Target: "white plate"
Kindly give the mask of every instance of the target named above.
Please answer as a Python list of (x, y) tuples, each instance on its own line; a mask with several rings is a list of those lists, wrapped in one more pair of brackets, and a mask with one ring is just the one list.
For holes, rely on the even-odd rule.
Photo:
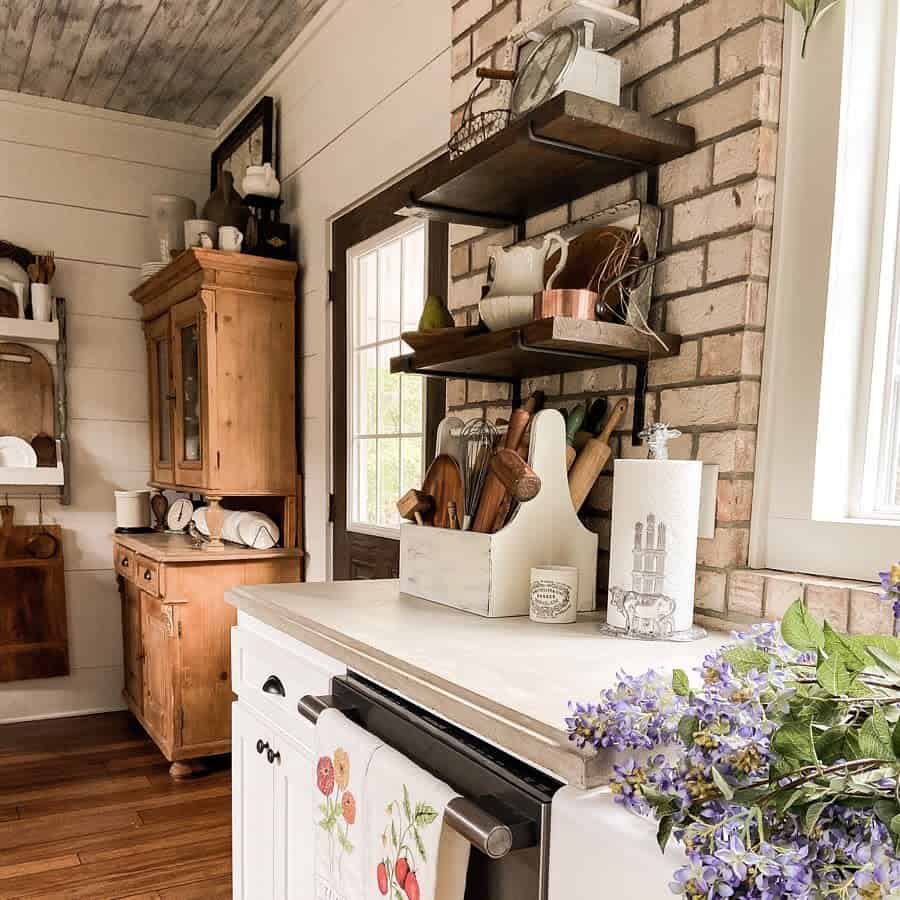
[(270, 518), (260, 513), (244, 513), (237, 522), (237, 530), (242, 543), (251, 548), (259, 550), (267, 550), (272, 548), (277, 544), (280, 534), (278, 527)]
[(31, 445), (22, 439), (14, 436), (2, 436), (0, 440), (0, 467), (17, 468), (37, 468), (37, 456)]

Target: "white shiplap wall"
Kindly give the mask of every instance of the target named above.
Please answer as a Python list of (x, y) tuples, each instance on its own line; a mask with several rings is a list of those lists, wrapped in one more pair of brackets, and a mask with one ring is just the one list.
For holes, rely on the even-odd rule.
[(279, 106), (284, 216), (300, 233), (299, 261), (303, 267), (303, 356), (301, 373), (303, 408), (304, 531), (309, 558), (307, 579), (324, 580), (331, 570), (327, 517), (330, 459), (329, 432), (331, 373), (327, 272), (330, 264), (330, 227), (333, 219), (441, 147), (449, 138), (450, 4), (442, 0), (328, 0), (307, 29), (222, 128), (225, 132), (260, 95), (274, 95)]
[[(0, 685), (0, 722), (121, 708), (122, 666), (120, 607), (112, 568), (113, 490), (144, 487), (149, 476), (147, 372), (145, 348), (138, 307), (128, 298), (146, 253), (146, 213), (151, 193), (179, 193), (201, 202), (208, 195), (209, 155), (216, 142), (212, 132), (0, 91), (0, 237), (35, 250), (52, 249), (56, 255), (55, 293), (68, 299), (72, 505), (44, 504), (45, 516), (63, 527), (72, 676)], [(37, 501), (12, 500), (19, 523), (36, 522)]]

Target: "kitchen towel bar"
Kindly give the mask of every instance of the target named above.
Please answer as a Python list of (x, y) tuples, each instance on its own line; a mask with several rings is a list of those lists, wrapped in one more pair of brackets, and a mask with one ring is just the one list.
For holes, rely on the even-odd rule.
[[(490, 858), (496, 860), (505, 857), (513, 847), (513, 836), (510, 828), (494, 816), (484, 810), (476, 802), (464, 797), (458, 797), (449, 802), (446, 807), (444, 821), (474, 847)], [(330, 708), (337, 708), (333, 697), (329, 695), (318, 697), (307, 694), (299, 700), (297, 710), (304, 718), (315, 724), (323, 711)]]

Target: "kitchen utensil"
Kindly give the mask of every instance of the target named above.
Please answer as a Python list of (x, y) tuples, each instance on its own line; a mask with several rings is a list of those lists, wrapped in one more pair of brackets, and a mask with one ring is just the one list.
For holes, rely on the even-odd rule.
[[(471, 529), (480, 533), (490, 533), (495, 521), (506, 491), (504, 485), (495, 474), (489, 473), (485, 481), (475, 518)], [(514, 449), (518, 447), (532, 414), (526, 405), (513, 411), (504, 440), (504, 447), (508, 449)]]
[(448, 143), (448, 147), (451, 158), (456, 158), (502, 130), (508, 125), (510, 116), (508, 109), (498, 109), (484, 110), (478, 113), (474, 112), (475, 101), (481, 93), (485, 80), (494, 80), (514, 82), (517, 76), (515, 70), (505, 70), (486, 67), (478, 67), (475, 73), (478, 79), (471, 91), (464, 107), (460, 126), (452, 135)]
[(158, 532), (163, 532), (166, 528), (166, 520), (169, 507), (169, 502), (164, 493), (160, 492), (153, 495), (150, 502), (151, 509), (155, 523), (154, 530)]
[(25, 299), (28, 292), (28, 286), (24, 283), (15, 281), (11, 283), (11, 288), (16, 297), (17, 303), (17, 317), (21, 319), (26, 319), (26, 306)]
[(586, 412), (584, 404), (578, 404), (567, 417), (566, 424), (566, 464), (567, 470), (571, 469), (577, 455), (574, 445), (575, 436), (581, 427), (585, 418)]
[(589, 440), (577, 457), (569, 473), (569, 484), (570, 494), (575, 511), (579, 511), (592, 487), (605, 466), (611, 454), (609, 439), (628, 408), (628, 401), (623, 399), (617, 402), (611, 411), (600, 435)]
[(270, 162), (262, 165), (251, 165), (247, 167), (241, 186), (244, 197), (251, 195), (259, 197), (276, 198), (280, 195), (281, 185)]
[(55, 426), (54, 384), (52, 371), (48, 361), (41, 353), (21, 344), (3, 342), (0, 346), (0, 434), (15, 435), (28, 441), (40, 433), (53, 433)]
[(14, 436), (1, 436), (0, 441), (0, 467), (7, 468), (36, 468), (38, 459), (37, 455), (29, 443), (21, 438)]
[[(546, 235), (541, 243), (535, 246), (521, 245), (506, 248), (499, 246), (490, 248), (487, 282), (489, 286), (487, 297), (532, 295), (546, 288), (553, 288), (556, 277), (565, 266), (568, 256), (568, 241), (556, 232)], [(547, 279), (544, 275), (544, 268), (546, 260), (554, 248), (558, 248), (561, 255), (559, 263)]]
[[(527, 400), (525, 406), (531, 414), (533, 420), (534, 415), (544, 407), (545, 399), (545, 392), (541, 390), (536, 390)], [(530, 441), (532, 422), (530, 421), (519, 443), (518, 450), (519, 454), (524, 460), (528, 461), (530, 456)]]
[(621, 61), (583, 46), (579, 30), (570, 25), (560, 28), (545, 38), (534, 50), (523, 64), (513, 87), (511, 102), (511, 115), (518, 118), (540, 104), (565, 91), (569, 91), (617, 105), (620, 101), (621, 79)]
[(452, 501), (448, 501), (448, 509), (447, 507), (449, 521), (450, 523), (449, 527), (454, 530), (460, 530), (460, 524), (458, 516), (458, 511), (456, 502), (451, 500)]
[(167, 514), (166, 521), (168, 530), (174, 532), (183, 532), (194, 515), (194, 510), (192, 502), (186, 498), (179, 498), (172, 502)]
[(118, 490), (114, 491), (116, 511), (116, 527), (126, 529), (150, 529), (150, 490), (144, 490), (128, 491)]
[(25, 543), (25, 552), (33, 558), (45, 560), (53, 558), (57, 554), (60, 545), (59, 538), (44, 528), (42, 504), (42, 498), (39, 494), (38, 526), (39, 530)]
[(577, 567), (567, 566), (540, 566), (531, 568), (530, 573), (531, 598), (529, 616), (532, 621), (543, 624), (570, 624), (576, 622), (579, 573)]
[(580, 430), (575, 434), (574, 445), (576, 452), (580, 452), (587, 443), (591, 439), (602, 431), (609, 404), (606, 398), (601, 397), (596, 399), (591, 405)]
[(450, 416), (443, 419), (438, 425), (436, 435), (436, 455), (447, 455), (453, 457), (462, 469), (461, 433), (464, 426), (463, 420), (457, 417)]
[(223, 226), (218, 231), (219, 248), (225, 252), (240, 253), (244, 236), (238, 228), (233, 226)]
[(19, 303), (16, 294), (10, 289), (0, 285), (0, 318), (19, 318)]
[(534, 295), (533, 302), (533, 318), (538, 319), (559, 316), (594, 321), (597, 317), (597, 305), (600, 299), (600, 295), (594, 291), (586, 289), (563, 289), (555, 288), (551, 290), (545, 290)]
[(46, 434), (41, 433), (31, 440), (31, 446), (37, 457), (37, 467), (56, 467), (57, 463), (57, 447), (55, 439)]
[(530, 295), (504, 295), (500, 296), (490, 296), (479, 301), (479, 313), (482, 320), (489, 330), (493, 332), (519, 327), (532, 321), (534, 317), (534, 297)]
[(218, 237), (218, 225), (213, 221), (209, 219), (190, 219), (184, 222), (184, 239), (186, 248), (201, 247), (201, 235), (205, 233), (212, 238), (214, 245)]
[(458, 326), (450, 328), (435, 329), (427, 331), (409, 331), (401, 333), (401, 339), (415, 351), (424, 350), (439, 346), (446, 347), (450, 342), (461, 341), (468, 336), (484, 332), (484, 328), (480, 325), (473, 326)]
[(434, 498), (420, 491), (412, 489), (397, 501), (397, 509), (402, 518), (409, 521), (415, 521), (417, 525), (422, 526), (426, 525), (426, 518), (430, 523), (434, 513)]
[(51, 286), (47, 283), (35, 282), (31, 284), (30, 292), (31, 298), (32, 316), (35, 321), (48, 322), (52, 319), (53, 300), (52, 299)]
[(462, 530), (469, 530), (476, 513), (489, 469), (490, 461), (498, 436), (497, 430), (491, 423), (478, 419), (473, 419), (466, 423), (462, 430), (460, 446), (464, 490), (463, 519)]
[(161, 260), (164, 264), (169, 262), (171, 252), (185, 249), (185, 221), (196, 218), (196, 204), (191, 198), (168, 194), (152, 194), (150, 200), (150, 212), (147, 223), (147, 259)]
[(458, 507), (464, 503), (463, 483), (459, 465), (451, 456), (439, 455), (434, 460), (426, 473), (422, 487), (422, 492), (432, 497), (434, 501), (433, 526), (440, 528), (450, 528), (450, 519), (448, 511), (448, 503), (453, 500)]
[(496, 451), (491, 461), (491, 472), (499, 479), (510, 496), (517, 502), (524, 503), (529, 501), (536, 497), (541, 488), (540, 479), (534, 471), (519, 455), (515, 450), (502, 448)]

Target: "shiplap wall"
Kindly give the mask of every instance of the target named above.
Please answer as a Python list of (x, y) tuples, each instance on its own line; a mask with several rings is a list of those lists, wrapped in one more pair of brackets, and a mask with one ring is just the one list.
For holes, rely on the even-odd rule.
[[(45, 517), (63, 527), (72, 676), (0, 685), (0, 722), (121, 708), (122, 665), (120, 605), (111, 564), (114, 490), (144, 488), (149, 476), (147, 370), (145, 348), (138, 307), (127, 296), (138, 280), (137, 268), (146, 258), (146, 213), (150, 193), (179, 193), (201, 202), (208, 193), (209, 155), (216, 142), (212, 132), (0, 91), (0, 236), (33, 250), (52, 249), (56, 255), (55, 293), (68, 301), (72, 505), (44, 504)], [(18, 523), (36, 522), (37, 501), (12, 499)]]
[(305, 541), (309, 555), (307, 579), (324, 580), (330, 574), (330, 547), (327, 520), (330, 459), (329, 433), (331, 370), (327, 274), (329, 265), (331, 220), (445, 144), (448, 138), (450, 7), (444, 0), (329, 0), (270, 76), (263, 79), (223, 128), (224, 132), (262, 94), (274, 95), (279, 106), (284, 216), (300, 232), (299, 261), (303, 267), (302, 361), (304, 508)]

